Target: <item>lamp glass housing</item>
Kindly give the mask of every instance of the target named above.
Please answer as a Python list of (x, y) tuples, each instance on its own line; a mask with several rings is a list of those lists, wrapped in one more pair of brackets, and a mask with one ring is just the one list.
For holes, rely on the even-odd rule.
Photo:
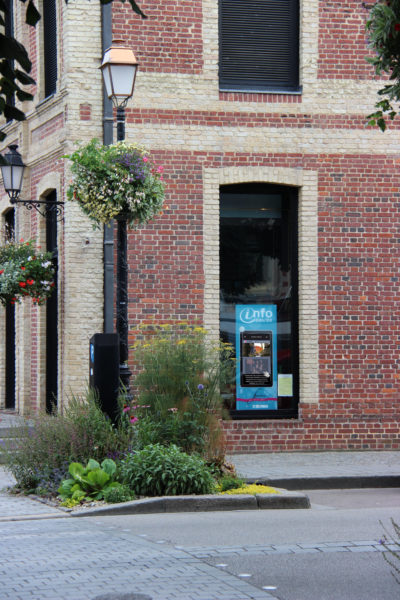
[(138, 63), (132, 51), (128, 48), (120, 47), (117, 42), (113, 42), (113, 45), (105, 52), (101, 68), (105, 87), (108, 98), (112, 99), (116, 106), (123, 106), (133, 94)]
[(4, 188), (10, 198), (17, 198), (21, 191), (24, 171), (25, 167), (20, 154), (17, 150), (17, 145), (9, 146), (10, 151), (4, 157), (9, 164), (1, 166), (2, 175)]

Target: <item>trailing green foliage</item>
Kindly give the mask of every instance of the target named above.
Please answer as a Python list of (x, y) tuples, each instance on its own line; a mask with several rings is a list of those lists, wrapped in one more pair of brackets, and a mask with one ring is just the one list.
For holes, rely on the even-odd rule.
[(369, 47), (374, 51), (374, 56), (367, 57), (367, 61), (373, 65), (376, 75), (389, 74), (390, 82), (377, 92), (383, 98), (375, 104), (376, 111), (368, 116), (368, 124), (372, 126), (376, 125), (384, 132), (386, 128), (386, 118), (393, 120), (398, 113), (398, 108), (393, 106), (393, 102), (400, 102), (400, 0), (377, 0), (370, 9), (366, 25), (369, 41)]
[(110, 490), (121, 488), (121, 484), (115, 480), (115, 476), (117, 468), (115, 462), (111, 459), (106, 459), (102, 461), (101, 466), (95, 459), (90, 459), (85, 467), (80, 463), (76, 462), (70, 463), (68, 471), (72, 478), (63, 480), (58, 490), (59, 495), (63, 501), (70, 499), (74, 501), (93, 500), (101, 500)]
[(205, 494), (212, 493), (215, 488), (215, 482), (203, 459), (196, 455), (189, 455), (183, 452), (175, 445), (165, 447), (159, 444), (147, 446), (138, 452), (127, 455), (121, 464), (121, 475), (122, 479), (136, 495), (147, 496), (179, 495), (186, 494)]
[(67, 476), (69, 462), (86, 462), (91, 458), (101, 461), (106, 457), (117, 459), (132, 447), (133, 434), (132, 430), (125, 430), (121, 427), (114, 427), (100, 408), (95, 394), (90, 390), (85, 398), (73, 397), (63, 414), (56, 413), (52, 415), (40, 414), (29, 420), (23, 420), (13, 427), (13, 437), (19, 440), (17, 449), (10, 443), (5, 446), (6, 467), (15, 477), (18, 487), (26, 491), (35, 491), (40, 493), (55, 494), (62, 480)]
[(130, 418), (134, 414), (137, 420), (135, 426), (139, 446), (158, 443), (166, 445), (174, 444), (187, 452), (197, 452), (209, 457), (223, 453), (223, 443), (221, 433), (220, 420), (222, 416), (222, 402), (220, 393), (227, 381), (232, 379), (234, 372), (234, 362), (231, 357), (232, 351), (231, 346), (219, 342), (213, 343), (207, 339), (207, 332), (201, 327), (178, 323), (174, 325), (147, 326), (138, 333), (134, 349), (134, 358), (138, 364), (139, 373), (135, 381), (138, 391), (137, 405), (129, 408)]

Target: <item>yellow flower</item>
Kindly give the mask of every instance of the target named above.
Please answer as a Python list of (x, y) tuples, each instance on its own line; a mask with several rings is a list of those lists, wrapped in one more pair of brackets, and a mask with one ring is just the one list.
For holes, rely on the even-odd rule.
[(236, 494), (253, 494), (251, 495), (260, 494), (280, 494), (281, 492), (273, 487), (254, 484), (246, 485), (242, 487), (234, 489), (231, 489), (220, 493), (223, 494), (233, 495)]
[(205, 333), (207, 332), (206, 329), (203, 328), (198, 326), (194, 328), (194, 332)]

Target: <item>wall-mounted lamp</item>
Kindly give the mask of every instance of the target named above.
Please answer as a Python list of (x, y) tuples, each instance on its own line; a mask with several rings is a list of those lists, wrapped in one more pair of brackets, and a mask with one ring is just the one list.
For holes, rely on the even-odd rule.
[(63, 219), (63, 214), (64, 202), (43, 200), (23, 200), (19, 198), (21, 192), (24, 172), (25, 168), (21, 154), (17, 151), (18, 145), (9, 145), (9, 151), (4, 156), (6, 164), (0, 166), (2, 174), (4, 188), (10, 199), (11, 204), (22, 204), (29, 210), (35, 209), (40, 214), (46, 218), (51, 215), (56, 215), (59, 221)]

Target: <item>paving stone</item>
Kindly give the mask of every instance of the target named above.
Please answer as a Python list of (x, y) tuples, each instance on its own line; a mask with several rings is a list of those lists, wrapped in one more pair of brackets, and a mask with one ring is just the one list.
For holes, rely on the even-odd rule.
[(363, 546), (358, 546), (350, 547), (348, 548), (350, 552), (367, 552), (365, 551), (371, 552), (375, 552), (377, 551), (375, 547), (374, 546), (370, 546), (362, 545)]
[(101, 596), (97, 596), (92, 600), (152, 600), (151, 596), (146, 595), (138, 593), (130, 593), (126, 594), (114, 593), (109, 593)]

